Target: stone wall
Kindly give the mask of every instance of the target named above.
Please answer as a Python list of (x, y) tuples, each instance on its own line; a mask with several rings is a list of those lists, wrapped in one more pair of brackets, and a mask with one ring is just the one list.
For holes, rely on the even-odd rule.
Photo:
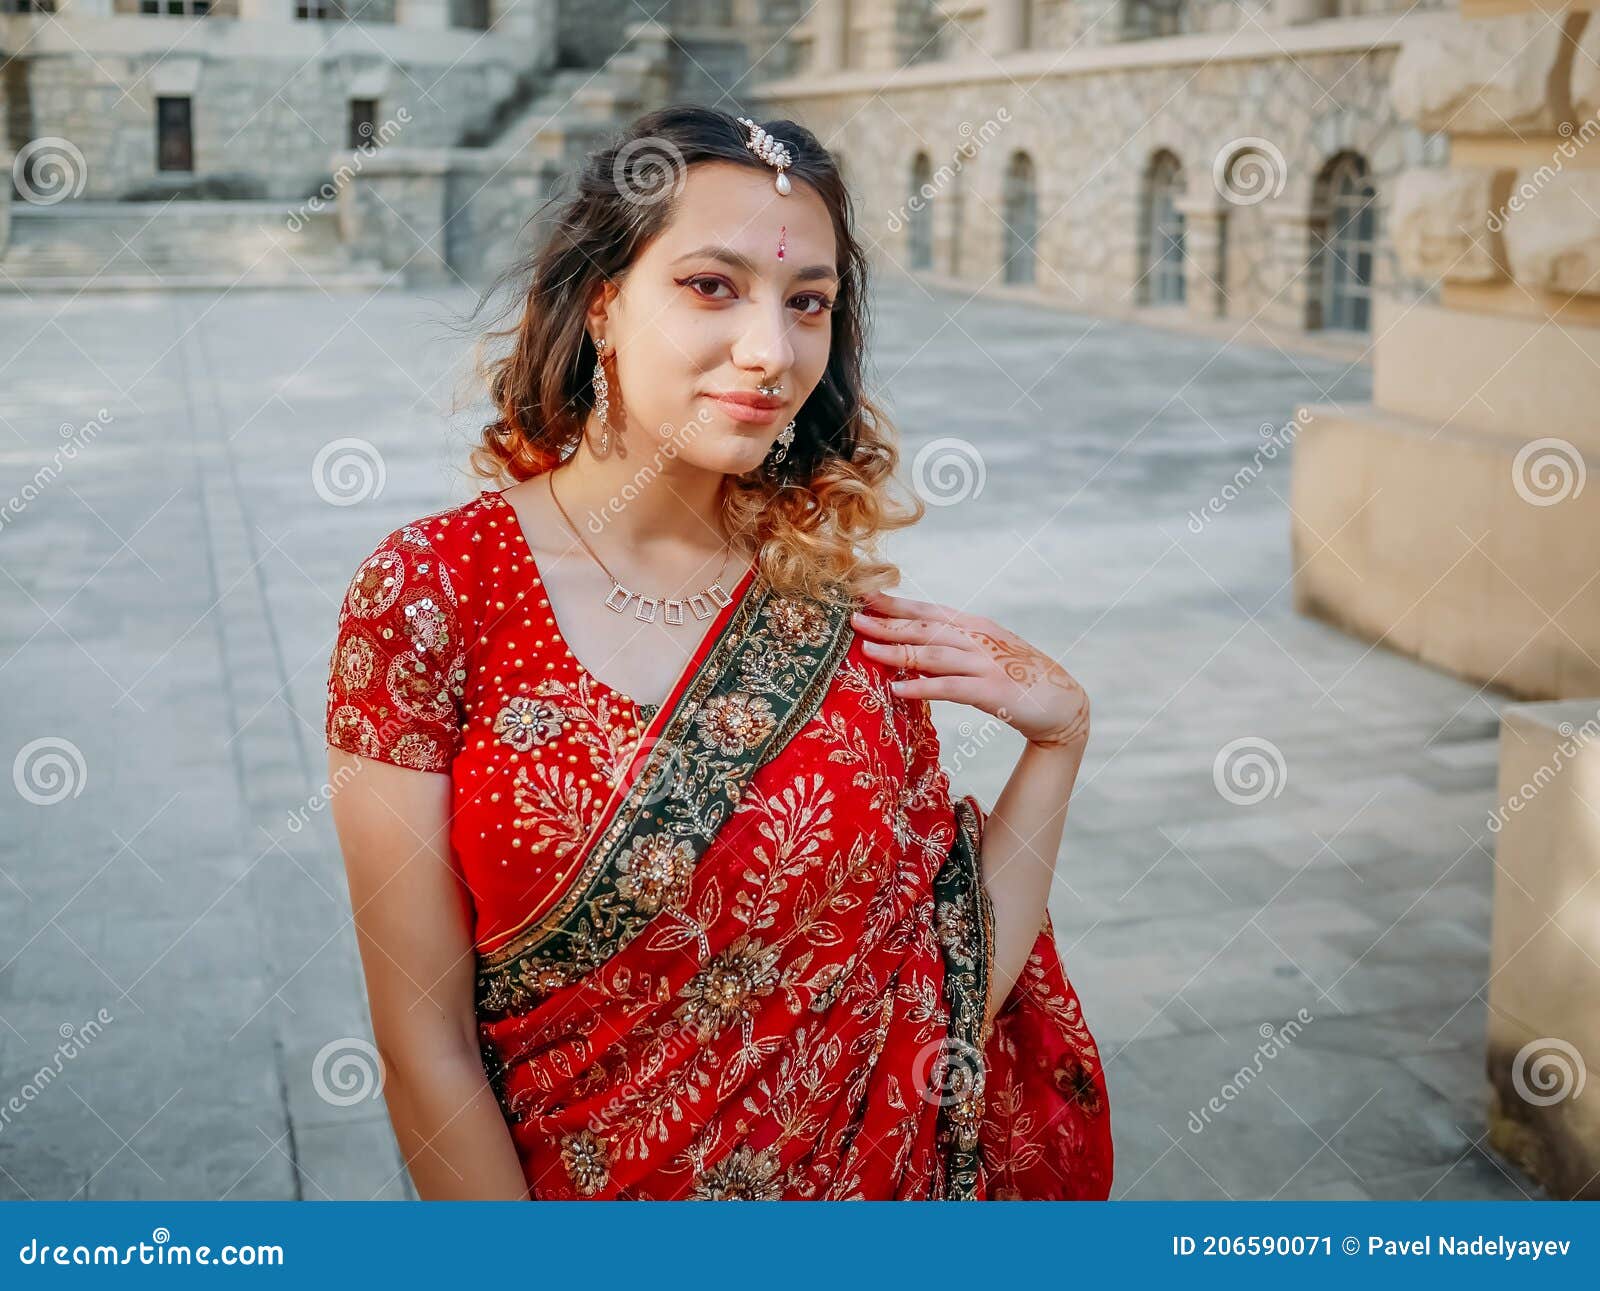
[[(935, 79), (938, 68), (917, 69), (927, 84), (913, 84), (908, 73), (868, 90), (795, 95), (796, 80), (769, 88), (767, 115), (794, 115), (849, 160), (862, 231), (879, 255), (907, 264), (913, 161), (920, 150), (949, 178), (931, 196), (935, 273), (977, 286), (999, 280), (1005, 250), (1004, 175), (1014, 153), (1027, 152), (1037, 177), (1037, 285), (1066, 303), (1094, 310), (1124, 311), (1138, 302), (1140, 189), (1152, 156), (1168, 149), (1182, 162), (1193, 222), (1225, 224), (1226, 253), (1196, 251), (1191, 271), (1199, 297), (1215, 278), (1226, 285), (1225, 315), (1244, 319), (1260, 315), (1289, 328), (1304, 327), (1316, 181), (1324, 166), (1342, 151), (1363, 155), (1376, 187), (1380, 231), (1399, 176), (1406, 167), (1439, 165), (1446, 155), (1444, 141), (1399, 118), (1387, 96), (1397, 50), (1392, 44), (1370, 49), (1295, 52), (1293, 68), (1282, 55), (1081, 65), (1044, 78)], [(1266, 141), (1262, 195), (1218, 184), (1214, 169), (1252, 139)], [(1380, 234), (1378, 277), (1406, 288), (1406, 278)]]

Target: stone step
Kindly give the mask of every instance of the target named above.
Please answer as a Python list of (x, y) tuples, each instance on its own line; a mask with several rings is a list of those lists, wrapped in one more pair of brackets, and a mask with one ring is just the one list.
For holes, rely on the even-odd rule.
[(175, 201), (167, 202), (69, 202), (50, 207), (13, 205), (9, 243), (0, 265), (7, 290), (112, 290), (166, 286), (211, 285), (311, 286), (323, 282), (381, 282), (384, 276), (373, 263), (355, 263), (340, 242), (336, 213), (330, 208), (313, 211), (280, 202), (240, 201)]

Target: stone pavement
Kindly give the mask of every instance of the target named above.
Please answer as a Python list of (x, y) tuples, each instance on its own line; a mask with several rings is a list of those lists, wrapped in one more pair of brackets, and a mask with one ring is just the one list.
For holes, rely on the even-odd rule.
[[(1290, 606), (1286, 452), (1249, 466), (1299, 401), (1364, 401), (1369, 371), (1343, 363), (891, 282), (879, 291), (873, 371), (905, 438), (906, 473), (940, 504), (891, 543), (909, 594), (984, 611), (1060, 657), (1091, 693), (1095, 731), (1071, 809), (1052, 907), (1068, 968), (1107, 1059), (1118, 1160), (1114, 1197), (1517, 1198), (1539, 1190), (1486, 1148), (1483, 1053), (1498, 698), (1295, 615)], [(401, 292), (90, 295), (0, 302), (0, 748), (13, 779), (0, 787), (0, 1198), (389, 1198), (410, 1195), (381, 1103), (361, 1096), (366, 1013), (341, 864), (324, 800), (323, 690), (339, 595), (358, 560), (394, 525), (470, 496), (457, 465), (482, 416), (450, 405), (469, 340), (446, 325), (470, 297)], [(975, 711), (939, 706), (953, 781), (992, 805), (1019, 745)], [(336, 468), (341, 436), (366, 440), (382, 457), (382, 484)]]

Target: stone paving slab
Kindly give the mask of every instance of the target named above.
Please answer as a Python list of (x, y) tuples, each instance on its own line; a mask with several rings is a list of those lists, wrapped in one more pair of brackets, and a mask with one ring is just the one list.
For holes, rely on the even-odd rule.
[[(902, 430), (907, 479), (923, 449), (964, 454), (970, 485), (889, 543), (909, 594), (986, 612), (1061, 658), (1092, 694), (1095, 730), (1069, 821), (1051, 904), (1068, 967), (1108, 1062), (1120, 1197), (1523, 1197), (1539, 1190), (1486, 1149), (1482, 1043), (1493, 842), (1483, 823), (1493, 800), (1498, 697), (1292, 612), (1284, 453), (1196, 532), (1189, 525), (1301, 402), (1362, 402), (1370, 373), (1343, 363), (889, 282), (879, 298), (870, 372)], [(466, 295), (242, 292), (0, 300), (0, 501), (19, 495), (73, 431), (106, 409), (106, 426), (0, 526), (0, 659), (8, 689), (0, 730), (7, 761), (36, 739), (68, 740), (83, 762), (64, 771), (77, 790), (46, 806), (7, 793), (0, 839), (0, 1097), (27, 1089), (25, 1110), (0, 1124), (0, 1197), (409, 1197), (381, 1102), (325, 1097), (324, 1046), (368, 1040), (361, 974), (331, 822), (321, 808), (323, 691), (339, 596), (356, 563), (390, 527), (471, 496), (458, 469), (482, 411), (457, 400), (468, 341), (448, 328)], [(327, 505), (311, 486), (315, 455), (340, 436), (365, 439), (383, 458), (383, 488), (355, 506)], [(1003, 730), (951, 768), (957, 788), (994, 802), (1020, 743)], [(1217, 756), (1238, 739), (1280, 765), (1259, 802), (1218, 790)], [(1188, 1120), (1303, 1008), (1313, 1019), (1197, 1132)], [(104, 1011), (112, 1020), (41, 1086), (66, 1034)], [(947, 753), (982, 726), (976, 713), (940, 706)]]

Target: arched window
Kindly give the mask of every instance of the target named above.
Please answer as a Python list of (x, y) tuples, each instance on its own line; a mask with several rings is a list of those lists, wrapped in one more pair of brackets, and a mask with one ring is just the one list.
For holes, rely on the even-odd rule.
[(1035, 280), (1035, 261), (1034, 242), (1037, 235), (1037, 192), (1034, 166), (1028, 154), (1019, 151), (1013, 154), (1005, 172), (1002, 194), (1002, 219), (1004, 223), (1004, 282), (1015, 284), (1032, 284)]
[(1140, 239), (1139, 258), (1140, 269), (1139, 298), (1145, 304), (1179, 304), (1185, 300), (1185, 272), (1184, 217), (1177, 204), (1185, 188), (1181, 164), (1173, 152), (1162, 150), (1153, 157), (1145, 175), (1139, 234)]
[(1370, 330), (1370, 303), (1376, 235), (1376, 192), (1363, 157), (1355, 153), (1340, 153), (1329, 162), (1318, 179), (1314, 196), (1314, 212), (1311, 227), (1311, 278), (1313, 286), (1307, 326), (1363, 332)]
[(933, 268), (932, 167), (928, 154), (918, 152), (913, 162), (907, 210), (908, 214), (907, 225), (909, 264), (914, 271)]

